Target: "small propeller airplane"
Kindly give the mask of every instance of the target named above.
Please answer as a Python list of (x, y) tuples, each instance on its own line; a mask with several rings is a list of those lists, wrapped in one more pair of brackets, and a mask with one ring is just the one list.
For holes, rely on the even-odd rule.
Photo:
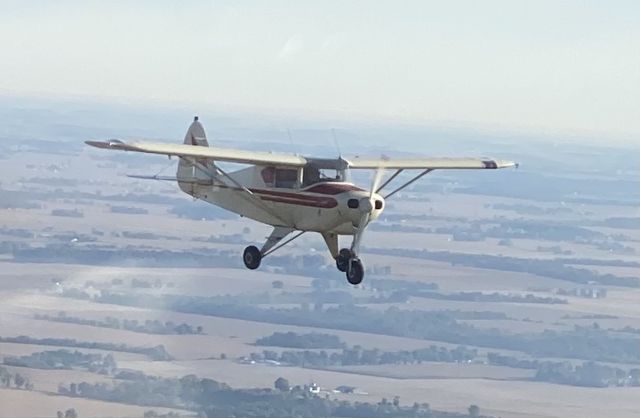
[[(179, 158), (176, 177), (150, 176), (129, 176), (133, 178), (176, 181), (182, 191), (194, 197), (256, 221), (273, 226), (273, 231), (260, 249), (253, 245), (245, 248), (243, 255), (244, 264), (249, 269), (258, 269), (262, 259), (307, 232), (317, 232), (322, 235), (339, 271), (344, 272), (350, 284), (355, 285), (362, 283), (365, 270), (359, 255), (360, 245), (367, 226), (381, 215), (388, 199), (432, 171), (444, 169), (498, 169), (518, 166), (515, 162), (481, 158), (371, 158), (333, 159), (306, 157), (290, 154), (215, 148), (210, 147), (203, 127), (196, 116), (188, 129), (183, 144), (137, 142), (126, 142), (116, 139), (104, 141), (86, 141), (87, 144), (98, 148), (174, 156)], [(376, 170), (369, 190), (357, 186), (347, 180), (348, 171), (356, 169)], [(383, 196), (380, 192), (406, 170), (417, 170), (412, 178)], [(251, 166), (230, 173), (222, 169), (215, 162), (239, 163)], [(353, 235), (351, 247), (340, 249), (338, 239), (339, 235)], [(396, 171), (383, 181), (384, 170)]]

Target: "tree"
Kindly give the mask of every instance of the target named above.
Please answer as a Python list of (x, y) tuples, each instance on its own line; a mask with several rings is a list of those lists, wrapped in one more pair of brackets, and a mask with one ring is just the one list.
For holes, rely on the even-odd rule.
[(399, 396), (394, 396), (393, 400), (393, 404), (395, 407), (399, 407), (400, 403), (400, 399)]
[(288, 391), (290, 390), (290, 386), (288, 380), (282, 377), (279, 377), (274, 383), (275, 390), (276, 389), (282, 391)]
[(6, 387), (10, 387), (12, 379), (12, 376), (6, 368), (2, 367), (0, 367), (0, 384), (1, 384)]
[(74, 408), (70, 408), (65, 411), (64, 418), (78, 418), (78, 416), (77, 412)]
[(25, 385), (26, 381), (25, 377), (18, 373), (14, 376), (14, 383), (17, 388), (22, 388), (23, 385)]
[(64, 418), (64, 415), (62, 411), (57, 411), (56, 415), (57, 417), (58, 418)]
[(104, 357), (103, 362), (103, 369), (105, 372), (105, 374), (112, 374), (117, 368), (117, 364), (115, 360), (113, 355), (110, 353), (108, 355)]
[(284, 285), (284, 283), (280, 280), (276, 280), (272, 282), (272, 288), (275, 289), (283, 289)]
[(475, 405), (470, 405), (468, 409), (469, 415), (469, 416), (474, 417), (479, 417), (480, 415), (480, 409), (477, 405), (473, 404)]

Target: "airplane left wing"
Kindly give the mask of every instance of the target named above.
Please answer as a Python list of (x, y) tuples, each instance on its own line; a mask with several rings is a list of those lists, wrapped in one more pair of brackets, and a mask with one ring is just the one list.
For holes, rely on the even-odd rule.
[(488, 158), (401, 158), (397, 159), (383, 158), (362, 158), (356, 157), (347, 161), (349, 168), (356, 169), (396, 169), (400, 170), (411, 169), (429, 169), (433, 170), (438, 169), (498, 169), (503, 168), (516, 167), (517, 163), (511, 161), (499, 160)]
[[(85, 143), (98, 148), (184, 157), (190, 157), (215, 161), (262, 165), (274, 165), (298, 167), (304, 166), (309, 162), (318, 159), (308, 159), (299, 155), (267, 152), (239, 150), (234, 149), (198, 146), (186, 144), (153, 143), (149, 142), (125, 142), (115, 139), (105, 141), (85, 141)], [(400, 158), (396, 159), (382, 158), (364, 158), (356, 157), (349, 160), (336, 159), (335, 164), (346, 163), (347, 168), (356, 169), (443, 169), (495, 169), (513, 167), (517, 166), (516, 162), (486, 158)]]
[(215, 161), (219, 161), (248, 164), (265, 165), (277, 165), (298, 167), (303, 166), (307, 163), (307, 159), (298, 155), (219, 148), (213, 148), (184, 144), (151, 143), (149, 142), (134, 142), (126, 143), (116, 139), (105, 141), (85, 141), (85, 143), (98, 148), (174, 156), (183, 157), (190, 157)]

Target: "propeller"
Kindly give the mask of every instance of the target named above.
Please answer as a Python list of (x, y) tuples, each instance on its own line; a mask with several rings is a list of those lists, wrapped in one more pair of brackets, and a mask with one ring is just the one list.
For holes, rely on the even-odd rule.
[(358, 255), (360, 244), (366, 228), (370, 222), (371, 216), (375, 208), (374, 195), (378, 189), (383, 178), (384, 170), (380, 165), (375, 171), (368, 198), (362, 198), (359, 203), (359, 208), (362, 213), (358, 223), (351, 249), (352, 253)]

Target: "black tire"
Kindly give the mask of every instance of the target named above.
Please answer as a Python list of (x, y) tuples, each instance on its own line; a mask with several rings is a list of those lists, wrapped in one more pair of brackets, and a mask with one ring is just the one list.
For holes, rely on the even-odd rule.
[(346, 272), (346, 276), (349, 283), (353, 285), (357, 285), (361, 283), (364, 277), (364, 268), (362, 262), (358, 259), (351, 259), (349, 262), (349, 267)]
[(336, 266), (338, 270), (342, 272), (346, 272), (348, 267), (349, 259), (352, 258), (352, 253), (349, 249), (345, 248), (341, 249), (337, 258), (336, 259)]
[(249, 246), (245, 248), (243, 255), (243, 261), (245, 265), (248, 269), (255, 270), (260, 266), (262, 256), (259, 249), (255, 246)]

